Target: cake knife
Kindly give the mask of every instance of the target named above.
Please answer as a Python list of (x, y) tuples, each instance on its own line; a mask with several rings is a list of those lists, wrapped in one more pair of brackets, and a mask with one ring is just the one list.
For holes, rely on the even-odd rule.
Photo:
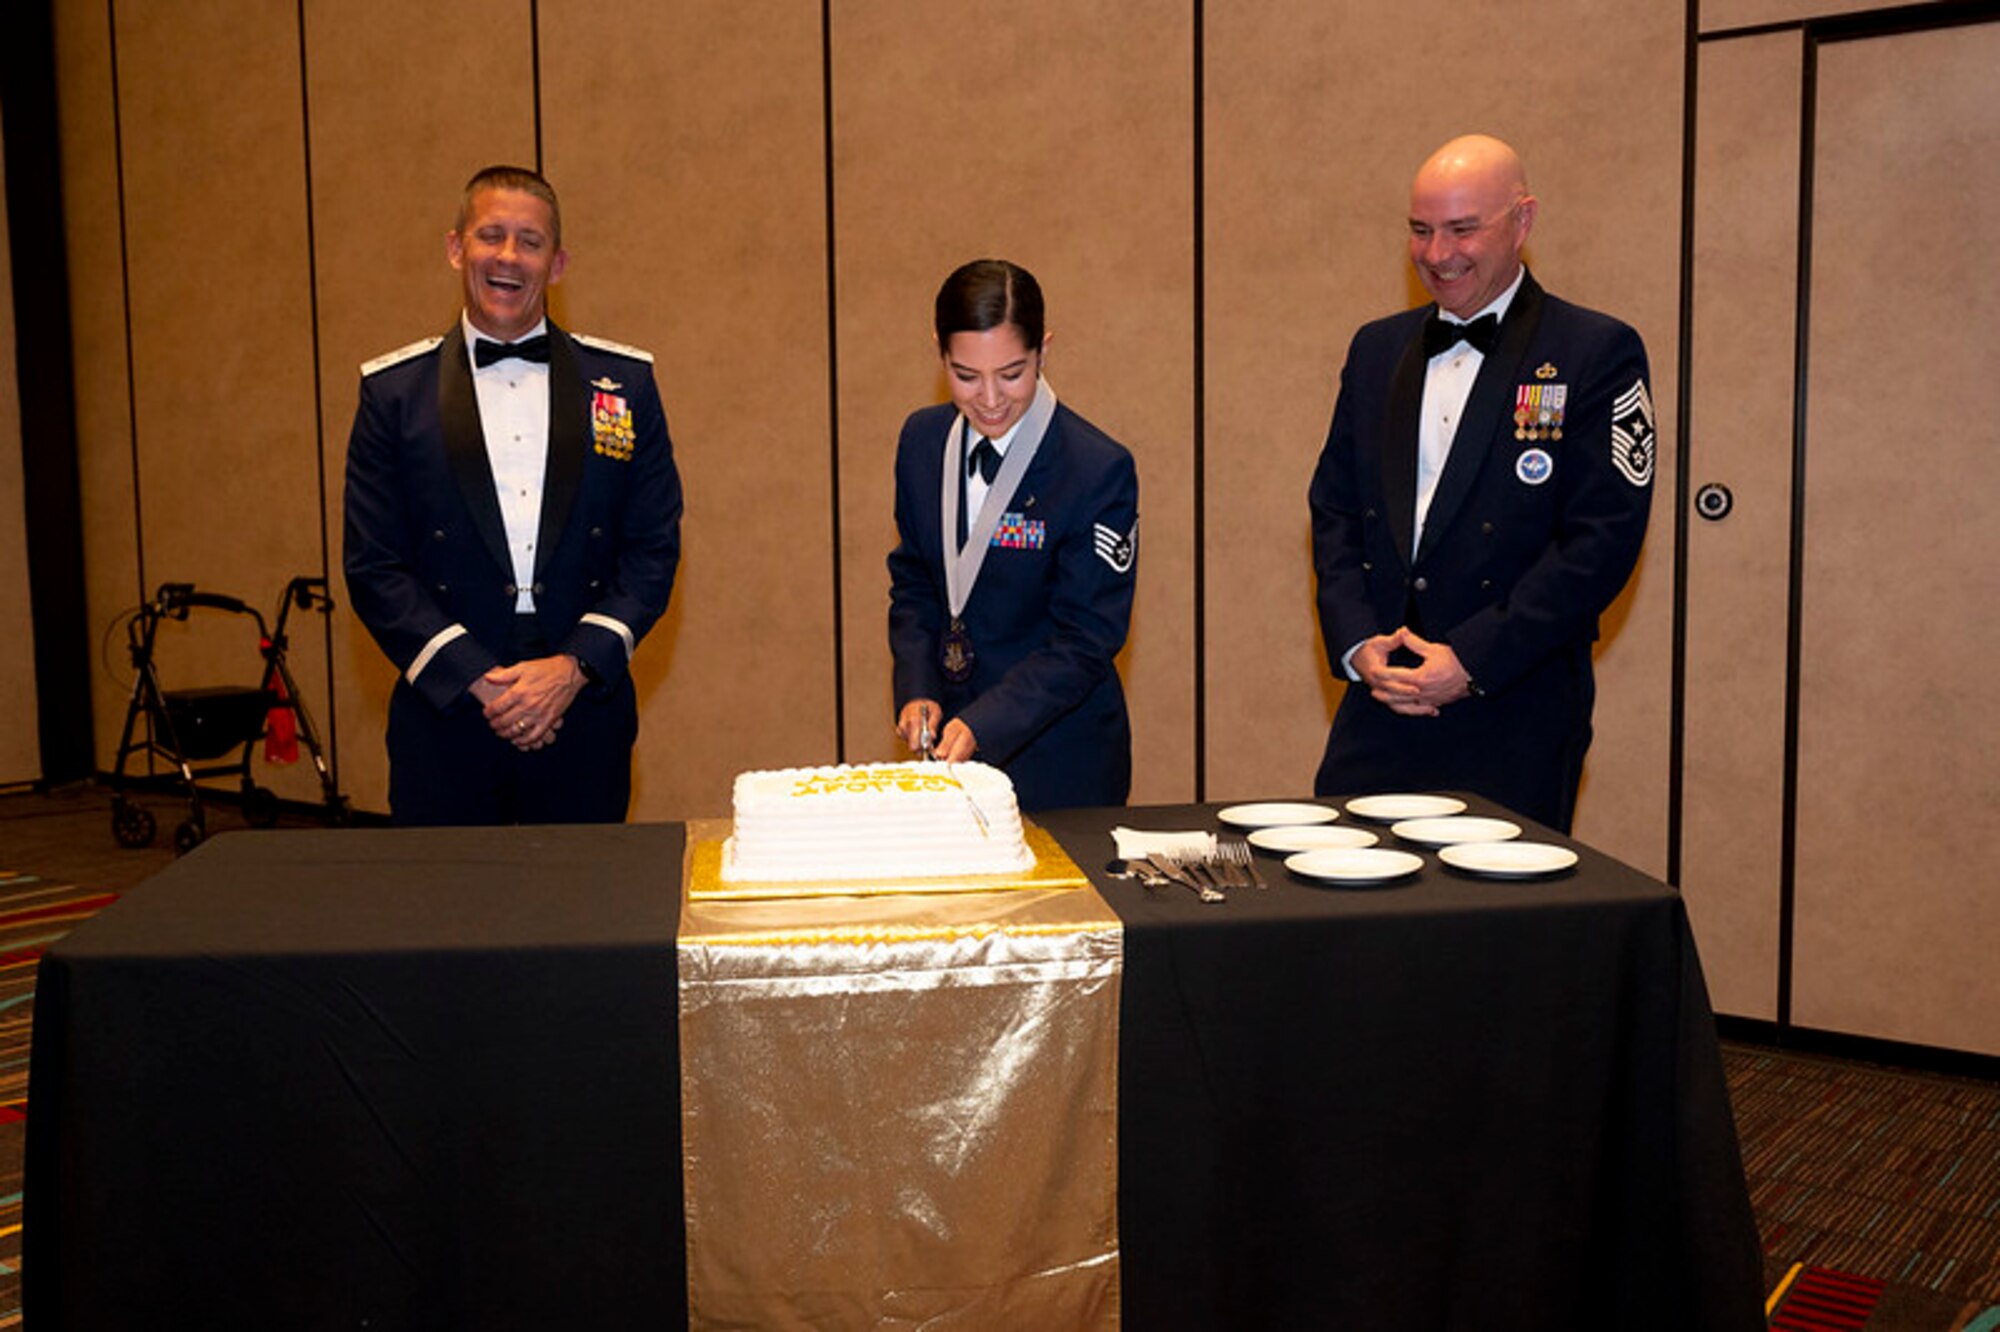
[[(991, 836), (989, 822), (969, 790), (960, 782), (960, 789), (984, 838)], [(955, 782), (959, 781), (953, 769), (954, 764), (945, 763), (947, 774)]]

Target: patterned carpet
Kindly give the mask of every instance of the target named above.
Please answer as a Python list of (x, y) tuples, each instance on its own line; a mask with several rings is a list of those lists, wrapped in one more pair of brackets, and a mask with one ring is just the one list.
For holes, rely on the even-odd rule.
[(1866, 1329), (1870, 1332), (2000, 1332), (2000, 1086), (1980, 1080), (1921, 1074), (1740, 1044), (1726, 1044), (1725, 1061), (1752, 1198), (1774, 1291), (1771, 1326), (1786, 1329)]
[(20, 1325), (19, 1264), (21, 1250), (22, 1170), (27, 1104), (27, 1082), (36, 968), (43, 950), (74, 926), (115, 900), (118, 895), (50, 882), (0, 865), (0, 1329)]
[[(2000, 1332), (2000, 1083), (1916, 1073), (1726, 1041), (1724, 1058), (1766, 1261), (1770, 1327), (1788, 1332)], [(42, 879), (0, 862), (0, 1332), (20, 1326), (21, 1174), (27, 1107), (27, 1078), (36, 964), (47, 946), (120, 895)], [(93, 832), (104, 816), (92, 807)]]

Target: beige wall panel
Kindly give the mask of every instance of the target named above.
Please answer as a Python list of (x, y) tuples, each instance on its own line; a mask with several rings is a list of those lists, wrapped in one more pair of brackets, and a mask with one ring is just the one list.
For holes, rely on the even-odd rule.
[[(190, 7), (126, 7), (116, 13), (142, 538), (148, 579), (184, 581), (270, 609), (289, 576), (320, 571), (322, 556), (296, 14), (249, 0)], [(245, 618), (208, 614), (162, 632), (156, 655), (168, 687), (258, 683), (255, 627)], [(293, 662), (309, 698), (326, 694), (323, 652), (300, 651)], [(306, 773), (280, 769), (265, 775), (281, 794), (317, 795)]]
[(1990, 512), (2000, 469), (1985, 424), (2000, 417), (2000, 392), (1986, 339), (1968, 338), (1939, 313), (2000, 305), (2000, 278), (1986, 264), (1945, 262), (1915, 239), (1989, 215), (2000, 196), (2000, 112), (1991, 91), (2000, 62), (2000, 23), (1822, 46), (1819, 65), (1809, 396), (1794, 1019), (1802, 1025), (2000, 1055), (2000, 974), (1992, 963), (2000, 910), (1991, 872), (2000, 831), (2000, 731), (1979, 664), (2000, 656), (2000, 546)]
[(1894, 8), (1923, 8), (1936, 0), (1701, 0), (1699, 26), (1703, 33), (1720, 32), (1736, 28), (1776, 23), (1798, 22), (1802, 20)]
[[(1208, 350), (1208, 794), (1221, 798), (1307, 789), (1339, 694), (1317, 640), (1305, 493), (1332, 409), (1339, 363), (1358, 324), (1425, 299), (1409, 270), (1404, 240), (1409, 180), (1426, 153), (1454, 134), (1484, 128), (1521, 149), (1543, 207), (1529, 258), (1549, 290), (1632, 321), (1649, 344), (1662, 434), (1671, 442), (1677, 309), (1682, 10), (1634, 1), (1575, 0), (1537, 7), (1532, 25), (1511, 8), (1428, 1), (1394, 11), (1288, 2), (1210, 14), (1208, 33)], [(1579, 818), (1579, 834), (1652, 871), (1663, 868), (1672, 526), (1660, 500), (1640, 575), (1607, 623), (1593, 754)], [(1420, 87), (1454, 88), (1456, 110), (1383, 115)], [(1435, 29), (1473, 35), (1446, 55), (1409, 35)], [(1658, 492), (1672, 494), (1671, 460), (1663, 456)], [(1566, 50), (1560, 63), (1546, 57), (1554, 39)]]
[(1410, 177), (1425, 154), (1457, 124), (1376, 114), (1384, 88), (1419, 76), (1420, 63), (1400, 19), (1361, 7), (1283, 0), (1277, 3), (1209, 10), (1205, 40), (1206, 242), (1206, 794), (1214, 800), (1308, 794), (1340, 689), (1327, 670), (1315, 608), (1306, 490), (1331, 417), (1340, 361), (1358, 324), (1414, 302), (1404, 238)]
[[(495, 162), (534, 163), (533, 37), (525, 7), (498, 15), (470, 0), (411, 5), (395, 0), (345, 0), (308, 6), (306, 29), (330, 579), (338, 608), (331, 621), (340, 786), (359, 810), (387, 811), (386, 723), (395, 671), (350, 611), (340, 570), (343, 477), (362, 362), (450, 327), (462, 305), (458, 277), (447, 265), (444, 237), (454, 221), (462, 184), (476, 169)], [(325, 727), (329, 700), (323, 692), (307, 698)]]
[[(1533, 187), (1543, 202), (1529, 259), (1547, 289), (1579, 303), (1612, 313), (1635, 326), (1648, 348), (1660, 444), (1648, 538), (1631, 581), (1603, 618), (1596, 657), (1595, 737), (1585, 771), (1575, 835), (1655, 875), (1665, 875), (1671, 730), (1674, 498), (1678, 478), (1679, 308), (1683, 137), (1684, 19), (1681, 7), (1624, 0), (1615, 5), (1574, 0), (1557, 13), (1538, 5), (1533, 32), (1575, 34), (1577, 64), (1562, 75), (1551, 74), (1547, 99), (1528, 94), (1521, 109)], [(1535, 49), (1524, 39), (1519, 62), (1537, 68)], [(1588, 84), (1571, 77), (1576, 67), (1594, 72)]]
[(1778, 928), (1790, 539), (1801, 43), (1796, 33), (1707, 44), (1702, 48), (1697, 140), (1691, 444), (1692, 482), (1728, 485), (1735, 503), (1725, 520), (1692, 522), (1688, 555), (1686, 742), (1684, 756), (1682, 884), (1717, 1010), (1760, 1019), (1776, 1018)]
[(108, 7), (83, 0), (62, 0), (55, 9), (60, 134), (73, 353), (88, 622), (102, 649), (93, 655), (91, 689), (97, 763), (108, 770), (113, 762), (129, 695), (130, 673), (118, 622), (142, 597), (136, 521), (114, 116)]
[(831, 761), (836, 755), (832, 470), (828, 398), (824, 162), (819, 7), (777, 0), (636, 7), (599, 0), (544, 0), (541, 7), (545, 165), (564, 195), (571, 267), (557, 301), (573, 327), (652, 349), (687, 498), (683, 562), (671, 610), (634, 659), (643, 715), (635, 769), (634, 818), (671, 819), (727, 813), (731, 779), (740, 769)]
[(895, 540), (892, 473), (896, 434), (910, 410), (948, 398), (930, 335), (932, 300), (943, 278), (962, 261), (995, 254), (1025, 264), (1043, 284), (1053, 345), (1048, 377), (1067, 403), (1131, 449), (1139, 467), (1143, 537), (1131, 641), (1120, 659), (1134, 724), (1134, 802), (1181, 800), (1193, 797), (1192, 484), (1192, 13), (1185, 7), (1149, 9), (1142, 23), (1124, 6), (1027, 0), (939, 9), (887, 2), (835, 6), (833, 40), (836, 166), (841, 533), (848, 757), (871, 760), (901, 753), (893, 738), (885, 559)]
[(0, 210), (0, 697), (7, 700), (5, 723), (0, 723), (0, 784), (38, 780), (41, 775), (32, 619), (27, 552), (19, 386), (17, 380), (13, 290), (9, 235), (4, 210)]

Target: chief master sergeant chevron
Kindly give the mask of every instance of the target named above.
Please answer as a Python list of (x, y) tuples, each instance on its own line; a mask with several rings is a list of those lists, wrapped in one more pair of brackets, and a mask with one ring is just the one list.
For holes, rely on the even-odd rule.
[(682, 493), (649, 353), (561, 330), (546, 318), (546, 290), (565, 270), (559, 203), (550, 183), (532, 170), (496, 165), (469, 180), (445, 250), (462, 280), (465, 308), (451, 330), (365, 364), (346, 469), (344, 566), (352, 607), (400, 673), (391, 701), (388, 734), (391, 815), (402, 824), (616, 822), (627, 814), (638, 709), (627, 665), (640, 639), (666, 609), (678, 561)]
[(1656, 452), (1645, 348), (1629, 325), (1545, 294), (1520, 259), (1539, 207), (1513, 148), (1478, 134), (1447, 142), (1417, 172), (1409, 217), (1411, 261), (1435, 304), (1365, 324), (1351, 341), (1332, 423), (1309, 490), (1319, 617), (1328, 659), (1354, 683), (1343, 693), (1314, 788), (1321, 794), (1452, 788), (1474, 791), (1564, 832), (1570, 828), (1590, 734), (1594, 694), (1591, 652), (1600, 616), (1631, 575), (1646, 528)]

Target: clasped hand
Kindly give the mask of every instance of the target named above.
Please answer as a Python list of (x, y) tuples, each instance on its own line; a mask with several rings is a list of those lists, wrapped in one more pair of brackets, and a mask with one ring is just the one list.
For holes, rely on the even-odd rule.
[(470, 691), (482, 707), (484, 717), (495, 734), (526, 753), (553, 744), (565, 713), (587, 681), (575, 657), (566, 653), (494, 668), (470, 685)]
[[(1469, 696), (1470, 676), (1448, 643), (1428, 641), (1405, 626), (1391, 633), (1367, 639), (1354, 652), (1349, 662), (1362, 683), (1369, 687), (1371, 696), (1397, 713), (1408, 716), (1435, 716), (1445, 706)], [(1421, 659), (1416, 666), (1395, 666), (1388, 659), (1399, 648), (1412, 652)]]
[(921, 750), (921, 738), (927, 725), (933, 739), (933, 751), (938, 759), (947, 763), (972, 760), (977, 748), (977, 742), (971, 730), (958, 717), (944, 723), (940, 733), (939, 726), (942, 717), (942, 708), (935, 700), (917, 699), (906, 704), (899, 714), (896, 729), (906, 746), (913, 750)]

